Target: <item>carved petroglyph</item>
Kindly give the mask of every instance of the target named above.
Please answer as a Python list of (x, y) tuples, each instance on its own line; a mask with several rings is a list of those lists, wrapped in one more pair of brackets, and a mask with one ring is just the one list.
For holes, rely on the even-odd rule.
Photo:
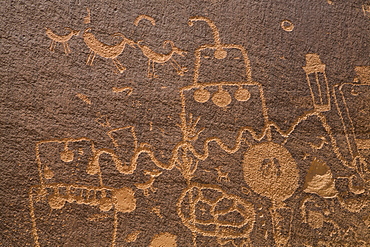
[(71, 51), (69, 47), (68, 42), (73, 36), (77, 36), (79, 35), (79, 31), (71, 29), (72, 28), (66, 27), (65, 29), (71, 32), (65, 35), (58, 35), (53, 32), (50, 28), (46, 28), (46, 35), (51, 39), (50, 48), (49, 46), (50, 51), (54, 52), (55, 49), (56, 43), (62, 43), (64, 50), (65, 54), (69, 54)]
[(125, 241), (129, 243), (134, 242), (136, 241), (138, 237), (141, 232), (139, 231), (134, 231), (132, 232), (126, 236)]
[[(67, 139), (42, 141), (36, 144), (36, 157), (40, 178), (40, 185), (32, 187), (29, 194), (31, 215), (34, 240), (36, 246), (40, 246), (37, 224), (38, 219), (35, 213), (34, 202), (40, 198), (45, 198), (48, 205), (52, 210), (63, 210), (66, 204), (86, 205), (94, 208), (98, 208), (101, 212), (113, 212), (112, 241), (112, 247), (115, 243), (118, 224), (117, 212), (126, 213), (136, 210), (136, 200), (133, 189), (127, 187), (119, 188), (112, 188), (103, 185), (99, 161), (96, 157), (98, 157), (103, 153), (113, 153), (106, 149), (97, 149), (93, 141), (88, 138), (65, 138)], [(108, 134), (118, 147), (120, 143), (113, 135), (118, 132), (127, 130), (132, 134), (133, 130), (130, 126), (111, 130)], [(48, 147), (56, 150), (49, 154), (55, 153), (59, 159), (63, 163), (58, 165), (57, 160), (53, 163), (48, 163), (48, 157), (44, 155), (53, 150), (44, 149)], [(87, 175), (81, 176), (81, 181), (72, 179), (76, 176), (68, 176), (67, 171), (74, 175), (74, 169), (80, 169), (80, 173), (84, 173)], [(95, 182), (96, 186), (88, 185), (81, 185), (89, 181)], [(118, 166), (117, 169), (126, 172), (124, 168)], [(59, 183), (65, 179), (71, 183)], [(57, 167), (54, 172), (52, 167), (59, 165)], [(65, 167), (59, 167), (65, 164), (69, 165)], [(60, 181), (60, 175), (64, 178)], [(62, 149), (58, 146), (62, 145)], [(118, 160), (118, 156), (114, 157)]]
[[(55, 170), (51, 166), (51, 165), (59, 167), (65, 165), (59, 161), (66, 163), (76, 162), (77, 167), (80, 167), (88, 172), (89, 169), (93, 169), (95, 174), (99, 177), (91, 177), (91, 181), (95, 181), (101, 184), (101, 180), (99, 167), (92, 167), (90, 158), (96, 150), (95, 146), (91, 139), (87, 138), (67, 138), (65, 139), (56, 139), (38, 142), (35, 147), (36, 151), (36, 159), (38, 166), (40, 181), (42, 186), (46, 183), (50, 183), (50, 179), (60, 179), (57, 177), (55, 177)], [(54, 163), (50, 163), (48, 158), (43, 155), (48, 151), (52, 151), (45, 149), (51, 145), (55, 153)], [(73, 175), (73, 171), (68, 171), (69, 176), (67, 177), (68, 181), (73, 181), (73, 179), (79, 179), (75, 176), (70, 176)], [(76, 145), (85, 148), (81, 151), (74, 150)], [(66, 173), (65, 171), (59, 170), (58, 172)], [(73, 145), (73, 150), (69, 147)], [(64, 147), (61, 151), (60, 146)], [(81, 158), (85, 161), (82, 162)]]
[(294, 28), (294, 26), (292, 22), (288, 20), (283, 20), (280, 25), (283, 30), (288, 32), (292, 32)]
[(127, 96), (130, 96), (132, 94), (133, 90), (133, 88), (131, 87), (124, 87), (120, 88), (114, 87), (112, 89), (113, 92), (118, 93), (128, 91), (127, 94)]
[[(131, 188), (123, 188), (117, 189), (101, 186), (97, 187), (89, 186), (58, 184), (49, 184), (45, 186), (32, 186), (29, 194), (31, 215), (33, 231), (32, 231), (35, 243), (35, 246), (40, 246), (37, 224), (37, 218), (35, 214), (35, 209), (34, 205), (35, 201), (34, 197), (46, 197), (49, 205), (52, 210), (62, 210), (66, 203), (74, 203), (80, 205), (87, 205), (91, 207), (98, 207), (103, 212), (107, 212), (113, 210), (114, 217), (111, 245), (115, 246), (117, 228), (118, 224), (117, 212), (128, 213), (126, 212), (131, 212), (136, 209), (136, 199)], [(98, 221), (102, 218), (107, 218), (104, 216), (95, 216), (89, 221)], [(47, 195), (47, 193), (41, 191), (46, 191), (46, 189), (51, 190), (51, 194)], [(38, 191), (35, 195), (34, 188)]]
[[(134, 126), (127, 126), (108, 131), (107, 135), (111, 138), (112, 142), (116, 148), (119, 148), (120, 146), (117, 139), (114, 137), (114, 133), (122, 133), (122, 137), (127, 139), (125, 145), (129, 145), (130, 149), (125, 151), (126, 156), (128, 153), (129, 157), (120, 157), (115, 150), (104, 148), (96, 150), (93, 157), (91, 162), (89, 165), (88, 173), (92, 175), (96, 174), (98, 170), (99, 164), (99, 160), (101, 155), (105, 154), (109, 155), (112, 159), (114, 163), (117, 170), (121, 173), (125, 174), (129, 174), (133, 173), (136, 168), (136, 162), (131, 161), (133, 154), (137, 149), (137, 138), (135, 132)], [(121, 160), (124, 158), (129, 161), (125, 162)]]
[(309, 86), (313, 103), (315, 110), (322, 112), (330, 110), (330, 92), (328, 82), (326, 77), (325, 68), (326, 65), (321, 62), (319, 55), (315, 54), (306, 54), (306, 66), (302, 68), (305, 69), (307, 82)]
[(148, 78), (154, 78), (158, 76), (155, 73), (155, 63), (163, 64), (169, 61), (171, 65), (176, 71), (178, 75), (183, 76), (186, 71), (187, 73), (187, 68), (181, 66), (173, 57), (176, 54), (182, 56), (187, 53), (185, 51), (175, 46), (173, 41), (167, 40), (163, 42), (163, 48), (164, 48), (169, 44), (171, 49), (169, 52), (165, 54), (157, 53), (147, 46), (141, 44), (142, 40), (137, 41), (137, 45), (142, 51), (144, 56), (148, 58), (148, 75), (147, 73)]
[(147, 182), (140, 184), (135, 184), (135, 185), (138, 189), (143, 190), (143, 192), (145, 196), (149, 196), (150, 191), (154, 193), (157, 189), (153, 186), (154, 181), (155, 183), (155, 178), (161, 175), (162, 173), (163, 172), (156, 170), (152, 170), (154, 171), (144, 171), (145, 175), (149, 175), (150, 177), (150, 178)]
[(319, 138), (321, 141), (319, 144), (311, 143), (308, 144), (314, 149), (318, 150), (323, 148), (325, 144), (329, 144), (324, 136), (320, 136)]
[(333, 1), (329, 0), (327, 0), (327, 3), (331, 5), (334, 5)]
[[(357, 75), (356, 81), (363, 84), (370, 84), (370, 66), (356, 66), (355, 69), (355, 71)], [(370, 9), (370, 4), (369, 7)]]
[[(231, 103), (232, 99), (229, 93), (223, 89), (223, 86), (228, 84), (226, 83), (209, 83), (205, 84), (201, 83), (198, 83), (199, 77), (199, 72), (201, 64), (201, 53), (204, 51), (209, 49), (214, 51), (214, 57), (220, 60), (226, 58), (228, 54), (227, 50), (234, 49), (238, 49), (241, 53), (244, 61), (244, 65), (246, 70), (246, 82), (252, 82), (251, 74), (251, 70), (246, 50), (240, 45), (222, 44), (220, 40), (219, 32), (214, 22), (207, 18), (198, 16), (189, 19), (189, 26), (193, 26), (195, 21), (205, 21), (210, 27), (212, 31), (214, 39), (215, 44), (207, 44), (202, 46), (195, 51), (195, 55), (196, 59), (195, 64), (194, 78), (193, 80), (194, 84), (194, 88), (198, 88), (194, 93), (194, 100), (200, 103), (205, 103), (211, 98), (215, 105), (222, 107), (226, 107)], [(234, 96), (236, 100), (241, 101), (248, 101), (250, 97), (250, 92), (241, 85), (244, 82), (234, 83), (239, 86), (238, 90), (236, 91)], [(211, 96), (210, 92), (206, 90), (206, 86), (218, 86), (218, 91)]]
[(219, 182), (223, 181), (230, 182), (229, 176), (228, 175), (229, 173), (222, 170), (222, 166), (217, 167), (215, 168), (217, 172), (217, 179)]
[(84, 17), (83, 22), (84, 24), (88, 24), (91, 23), (91, 12), (89, 8), (86, 8), (87, 12), (87, 16)]
[(167, 232), (163, 233), (161, 233), (154, 236), (149, 246), (152, 247), (177, 247), (177, 241), (176, 243), (177, 237), (177, 236)]
[[(155, 63), (163, 64), (169, 62), (176, 71), (178, 75), (183, 76), (187, 72), (187, 68), (181, 66), (173, 57), (175, 54), (179, 55), (183, 57), (187, 52), (175, 46), (173, 41), (167, 40), (163, 42), (163, 49), (169, 44), (171, 49), (168, 53), (165, 54), (157, 53), (147, 46), (140, 44), (144, 40), (139, 40), (137, 43), (138, 47), (142, 50), (144, 56), (148, 58), (148, 62), (147, 77), (150, 78), (156, 78), (157, 76), (155, 73)], [(138, 26), (139, 22), (143, 20), (148, 20), (154, 26), (156, 25), (155, 20), (153, 17), (146, 15), (139, 15), (135, 20), (133, 25)]]
[(370, 17), (370, 3), (366, 3), (368, 4), (363, 4), (362, 7), (362, 9), (364, 16), (369, 17)]
[(140, 15), (135, 19), (134, 24), (136, 26), (138, 26), (139, 22), (143, 20), (147, 20), (154, 26), (156, 25), (155, 20), (153, 17), (146, 15)]
[(111, 127), (108, 116), (106, 115), (102, 115), (99, 111), (96, 115), (95, 121), (100, 125), (103, 127), (109, 128)]
[[(156, 147), (145, 142), (139, 143), (133, 125), (110, 130), (107, 134), (114, 148), (97, 148), (90, 138), (69, 138), (39, 142), (36, 146), (36, 155), (41, 185), (30, 188), (30, 205), (34, 239), (36, 246), (40, 246), (33, 202), (44, 196), (51, 210), (63, 210), (69, 204), (96, 207), (104, 214), (114, 212), (112, 243), (114, 247), (117, 234), (118, 218), (124, 213), (135, 212), (137, 203), (135, 192), (142, 190), (146, 201), (152, 200), (162, 191), (154, 181), (166, 170), (178, 169), (186, 182), (186, 188), (176, 198), (177, 213), (184, 225), (192, 231), (193, 245), (197, 246), (197, 236), (215, 237), (220, 245), (253, 246), (249, 236), (257, 222), (265, 228), (271, 220), (272, 232), (263, 229), (264, 240), (273, 239), (276, 246), (287, 246), (291, 237), (294, 207), (300, 206), (304, 225), (321, 232), (328, 224), (339, 229), (339, 224), (329, 220), (332, 209), (321, 209), (316, 200), (322, 200), (331, 207), (335, 203), (342, 209), (356, 214), (368, 206), (369, 190), (366, 178), (370, 168), (365, 154), (370, 148), (370, 142), (364, 133), (357, 133), (344, 88), (352, 85), (351, 97), (360, 97), (363, 92), (357, 87), (369, 85), (369, 66), (360, 66), (355, 68), (357, 75), (354, 81), (361, 84), (347, 84), (333, 86), (333, 96), (345, 134), (345, 140), (352, 157), (349, 163), (340, 151), (325, 112), (331, 111), (330, 92), (324, 66), (318, 54), (307, 54), (304, 69), (314, 108), (296, 118), (288, 129), (284, 130), (268, 118), (268, 111), (262, 85), (252, 80), (251, 68), (247, 52), (243, 46), (234, 44), (222, 44), (216, 24), (206, 17), (195, 16), (189, 19), (190, 26), (199, 21), (207, 22), (212, 31), (214, 43), (200, 46), (195, 52), (193, 84), (180, 89), (181, 107), (179, 128), (184, 136), (173, 148), (167, 163), (157, 160)], [(100, 42), (88, 27), (83, 34), (84, 41), (91, 51), (86, 63), (92, 65), (96, 54), (113, 61), (116, 68), (122, 73), (126, 69), (116, 58), (123, 53), (126, 44), (137, 45), (148, 59), (148, 78), (155, 78), (154, 64), (169, 62), (181, 77), (187, 71), (173, 59), (174, 54), (184, 56), (186, 52), (176, 47), (172, 41), (163, 41), (163, 47), (169, 45), (171, 50), (165, 54), (157, 53), (140, 41), (136, 44), (119, 33), (114, 34), (122, 38), (121, 43), (110, 45)], [(110, 158), (120, 175), (134, 176), (141, 154), (151, 160), (158, 169), (144, 168), (146, 179), (143, 183), (134, 183), (122, 188), (112, 188), (103, 185), (100, 159), (102, 155)], [(205, 59), (215, 61), (240, 60), (243, 64), (243, 80), (227, 81), (200, 81), (201, 64)], [(300, 139), (301, 133), (293, 138), (300, 140), (303, 149), (288, 140), (299, 124), (310, 120), (315, 117), (325, 133), (316, 135), (310, 139)], [(236, 128), (228, 133), (226, 142), (218, 133), (210, 132), (215, 121), (220, 127), (228, 117), (217, 119), (202, 113), (215, 111), (230, 112), (236, 107), (240, 107), (235, 116), (235, 122), (227, 125)], [(85, 181), (73, 183), (60, 181), (58, 172), (69, 169), (61, 166), (71, 166), (78, 162), (83, 163), (82, 173), (86, 173), (97, 185), (92, 185)], [(212, 166), (215, 184), (194, 183), (198, 168), (212, 159), (216, 160), (216, 166)], [(232, 194), (227, 189), (216, 184), (231, 185), (235, 170), (240, 168), (243, 172), (245, 183), (242, 187), (243, 196)], [(177, 236), (167, 232), (154, 235), (149, 246), (177, 246)], [(230, 157), (239, 153), (245, 157), (231, 169), (215, 156), (214, 147), (219, 148), (221, 156)], [(152, 203), (148, 209), (155, 214), (157, 220), (166, 220), (165, 208)], [(136, 242), (141, 232), (131, 228), (124, 241), (131, 243)], [(262, 206), (244, 200), (253, 196), (260, 197), (270, 202), (269, 206)], [(95, 120), (103, 127), (111, 128), (108, 116), (99, 114)], [(144, 19), (156, 26), (155, 19), (147, 15), (139, 15), (134, 22), (135, 27)], [(54, 145), (56, 155), (43, 154), (41, 148), (48, 143)], [(282, 30), (292, 32), (294, 28), (293, 22), (285, 20), (280, 23)], [(112, 93), (126, 92), (129, 97), (133, 91), (132, 87), (112, 88)], [(348, 191), (339, 189), (336, 183), (340, 179), (347, 181)], [(66, 54), (69, 49), (67, 42), (74, 34), (65, 41), (52, 41), (51, 49), (55, 47), (55, 42), (63, 43)], [(149, 121), (149, 132), (159, 128), (164, 135), (166, 131)], [(76, 94), (78, 98), (91, 105), (91, 101), (86, 95)], [(91, 22), (90, 9), (84, 20), (85, 25)], [(296, 202), (301, 194), (312, 199)], [(257, 127), (247, 121), (261, 119)], [(89, 148), (80, 148), (78, 142), (86, 142)], [(249, 115), (240, 123), (235, 123), (243, 115)], [(356, 232), (351, 226), (345, 230), (350, 233)], [(239, 51), (237, 55), (231, 57), (232, 51)], [(332, 154), (320, 154), (329, 150)], [(198, 112), (199, 105), (205, 108)], [(346, 173), (340, 178), (337, 173)], [(337, 165), (344, 168), (333, 169)], [(248, 108), (249, 104), (255, 108)]]
[(111, 36), (123, 38), (120, 43), (114, 45), (110, 45), (103, 43), (97, 39), (93, 33), (91, 33), (91, 28), (86, 28), (83, 34), (84, 41), (86, 45), (90, 48), (90, 53), (87, 60), (86, 64), (92, 66), (94, 59), (97, 54), (102, 57), (112, 60), (114, 64), (121, 74), (127, 69), (117, 60), (118, 56), (123, 53), (126, 45), (127, 44), (134, 48), (135, 42), (127, 38), (121, 33), (116, 33)]
[(208, 24), (212, 31), (214, 39), (215, 44), (214, 45), (215, 50), (214, 55), (214, 57), (218, 59), (222, 59), (226, 58), (227, 54), (227, 51), (226, 51), (221, 43), (219, 32), (217, 27), (213, 21), (206, 17), (199, 16), (195, 16), (190, 18), (188, 24), (189, 26), (193, 26), (195, 21), (204, 21)]
[(287, 149), (281, 145), (271, 142), (263, 142), (252, 147), (248, 150), (244, 157), (243, 165), (244, 177), (248, 185), (256, 192), (267, 197), (272, 199), (274, 203), (279, 204), (291, 196), (298, 187), (298, 181), (299, 177), (298, 173), (298, 169), (295, 161)]
[(82, 94), (78, 93), (80, 94), (77, 94), (75, 95), (87, 104), (91, 105), (92, 103), (90, 99), (86, 95)]
[(178, 202), (178, 214), (183, 222), (193, 233), (205, 236), (213, 236), (219, 239), (248, 239), (254, 223), (255, 214), (253, 204), (250, 203), (234, 195), (228, 194), (216, 185), (197, 184), (193, 183), (183, 191)]
[(335, 189), (334, 180), (331, 172), (329, 167), (322, 161), (316, 158), (314, 158), (308, 171), (306, 177), (304, 187), (304, 191), (308, 193), (314, 193), (319, 195), (324, 198), (331, 198), (337, 196), (337, 190)]
[(123, 188), (119, 189), (115, 189), (112, 194), (113, 196), (113, 201), (117, 211), (122, 212), (131, 212), (135, 210), (136, 208), (136, 200), (134, 195), (134, 191), (130, 188)]
[(161, 213), (161, 208), (158, 206), (152, 208), (152, 212), (156, 214), (159, 218), (163, 218), (163, 215)]
[[(355, 68), (360, 81), (362, 84), (345, 83), (341, 85), (335, 85), (333, 89), (333, 94), (337, 110), (342, 123), (342, 125), (345, 136), (346, 145), (349, 151), (351, 162), (347, 162), (347, 166), (355, 169), (364, 184), (370, 182), (369, 154), (367, 153), (370, 148), (370, 137), (368, 134), (370, 127), (365, 120), (369, 118), (368, 103), (367, 95), (370, 90), (369, 84), (367, 84), (369, 75), (369, 69), (365, 66)], [(351, 187), (352, 179), (350, 179), (350, 191), (357, 194), (363, 190), (363, 188), (358, 189), (352, 186)], [(354, 121), (353, 114), (358, 118), (363, 120), (359, 123)], [(364, 190), (362, 195), (366, 195)]]
[(245, 154), (243, 164), (244, 178), (248, 185), (256, 192), (271, 199), (272, 201), (272, 206), (271, 210), (274, 236), (276, 244), (281, 245), (286, 245), (290, 237), (290, 233), (283, 235), (280, 228), (280, 222), (282, 217), (278, 211), (282, 209), (286, 209), (283, 202), (293, 194), (298, 187), (299, 171), (296, 162), (289, 152), (284, 146), (271, 142), (262, 142), (250, 148)]

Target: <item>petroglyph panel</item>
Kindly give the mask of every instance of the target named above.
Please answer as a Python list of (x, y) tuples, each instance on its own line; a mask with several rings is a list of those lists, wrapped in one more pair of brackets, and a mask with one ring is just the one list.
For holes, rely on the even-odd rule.
[(210, 247), (291, 246), (368, 246), (370, 242), (370, 100), (368, 32), (369, 20), (369, 4), (362, 1), (292, 1), (152, 1), (51, 1), (7, 2), (2, 3), (2, 22), (0, 56), (1, 131), (2, 174), (1, 179), (0, 208), (2, 224), (0, 246), (150, 246), (154, 247), (199, 246)]

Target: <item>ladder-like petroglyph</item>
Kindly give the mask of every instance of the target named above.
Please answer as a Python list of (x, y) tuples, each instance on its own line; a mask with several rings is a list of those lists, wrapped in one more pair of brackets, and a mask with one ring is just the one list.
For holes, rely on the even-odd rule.
[(329, 111), (331, 107), (330, 102), (330, 93), (328, 81), (326, 76), (325, 69), (326, 65), (322, 63), (318, 54), (306, 54), (306, 66), (303, 67), (306, 73), (307, 82), (309, 86), (314, 107), (318, 111), (324, 112), (325, 111)]

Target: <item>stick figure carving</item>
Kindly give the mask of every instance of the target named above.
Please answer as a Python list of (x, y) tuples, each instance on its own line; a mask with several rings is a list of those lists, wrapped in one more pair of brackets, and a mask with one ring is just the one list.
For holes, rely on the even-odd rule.
[(102, 57), (111, 59), (116, 67), (121, 74), (127, 69), (116, 59), (123, 51), (126, 45), (127, 44), (134, 48), (135, 43), (131, 40), (126, 38), (122, 33), (116, 33), (111, 36), (122, 37), (122, 39), (120, 43), (113, 45), (108, 45), (96, 39), (95, 35), (90, 32), (92, 30), (88, 27), (83, 34), (84, 41), (89, 48), (90, 48), (90, 52), (86, 63), (91, 66), (92, 66), (96, 53)]
[(179, 48), (175, 46), (173, 41), (167, 40), (163, 42), (163, 47), (166, 47), (167, 44), (170, 44), (171, 48), (171, 51), (166, 54), (164, 54), (158, 53), (152, 50), (147, 46), (140, 44), (143, 40), (139, 40), (137, 43), (138, 47), (142, 50), (143, 54), (149, 59), (148, 62), (148, 78), (153, 78), (158, 77), (155, 75), (155, 71), (154, 67), (155, 63), (160, 63), (162, 64), (167, 62), (170, 61), (170, 63), (176, 71), (178, 75), (183, 76), (186, 71), (187, 73), (187, 68), (183, 67), (181, 67), (177, 61), (173, 58), (173, 55), (177, 54), (183, 57), (185, 53), (186, 55), (186, 51), (182, 50)]
[(63, 44), (65, 54), (69, 54), (71, 51), (67, 42), (74, 36), (78, 36), (79, 35), (79, 31), (78, 30), (74, 30), (68, 27), (65, 27), (65, 29), (70, 31), (70, 33), (65, 35), (58, 35), (53, 32), (50, 28), (46, 28), (46, 35), (51, 39), (50, 48), (49, 46), (50, 51), (54, 52), (55, 48), (57, 42)]

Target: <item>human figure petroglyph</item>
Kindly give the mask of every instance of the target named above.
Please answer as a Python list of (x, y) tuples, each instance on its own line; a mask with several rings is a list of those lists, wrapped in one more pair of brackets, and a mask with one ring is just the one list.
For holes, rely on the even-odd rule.
[(110, 45), (103, 43), (97, 39), (93, 33), (91, 33), (91, 28), (86, 28), (83, 34), (84, 41), (86, 45), (90, 48), (90, 52), (86, 64), (92, 66), (94, 59), (97, 54), (105, 58), (111, 59), (116, 67), (122, 74), (126, 69), (116, 58), (124, 51), (126, 44), (130, 45), (133, 48), (135, 48), (135, 42), (127, 38), (121, 33), (116, 33), (111, 36), (117, 37), (121, 37), (122, 39), (120, 43), (114, 45)]
[[(370, 87), (366, 80), (369, 76), (369, 72), (370, 70), (363, 66), (361, 66), (359, 70), (357, 66), (356, 71), (360, 80), (358, 84), (352, 83), (346, 83), (339, 85), (335, 85), (333, 88), (333, 97), (342, 125), (345, 137), (346, 146), (350, 155), (350, 161), (346, 163), (346, 167), (354, 168), (359, 176), (360, 176), (364, 184), (370, 183), (370, 175), (369, 160), (370, 156), (367, 151), (370, 150), (370, 138), (367, 134), (369, 127), (369, 125), (364, 122), (359, 126), (353, 119), (352, 115), (356, 110), (357, 112), (356, 116), (366, 120), (369, 117), (366, 97), (363, 97), (370, 91)], [(354, 189), (353, 192), (356, 193), (362, 190)], [(361, 104), (363, 109), (359, 110), (358, 109)], [(354, 188), (350, 186), (350, 191)], [(359, 129), (363, 129), (360, 132)]]
[(71, 51), (69, 47), (68, 42), (73, 36), (78, 36), (80, 32), (81, 31), (70, 29), (72, 28), (66, 27), (64, 28), (69, 31), (70, 31), (70, 33), (65, 35), (58, 35), (53, 32), (50, 28), (46, 28), (46, 35), (51, 39), (50, 48), (49, 46), (50, 51), (54, 52), (56, 44), (57, 43), (62, 43), (64, 50), (65, 54), (69, 54)]
[(163, 42), (163, 48), (165, 48), (169, 43), (171, 50), (167, 53), (163, 54), (161, 53), (157, 53), (147, 46), (141, 44), (142, 40), (139, 40), (137, 43), (138, 47), (142, 50), (143, 54), (148, 58), (148, 75), (147, 73), (148, 78), (154, 78), (158, 76), (155, 73), (155, 64), (157, 63), (161, 64), (165, 63), (169, 61), (172, 66), (176, 71), (178, 75), (183, 76), (186, 71), (187, 73), (187, 68), (181, 66), (173, 57), (175, 54), (179, 55), (183, 57), (185, 53), (187, 52), (175, 46), (173, 41), (167, 40)]

